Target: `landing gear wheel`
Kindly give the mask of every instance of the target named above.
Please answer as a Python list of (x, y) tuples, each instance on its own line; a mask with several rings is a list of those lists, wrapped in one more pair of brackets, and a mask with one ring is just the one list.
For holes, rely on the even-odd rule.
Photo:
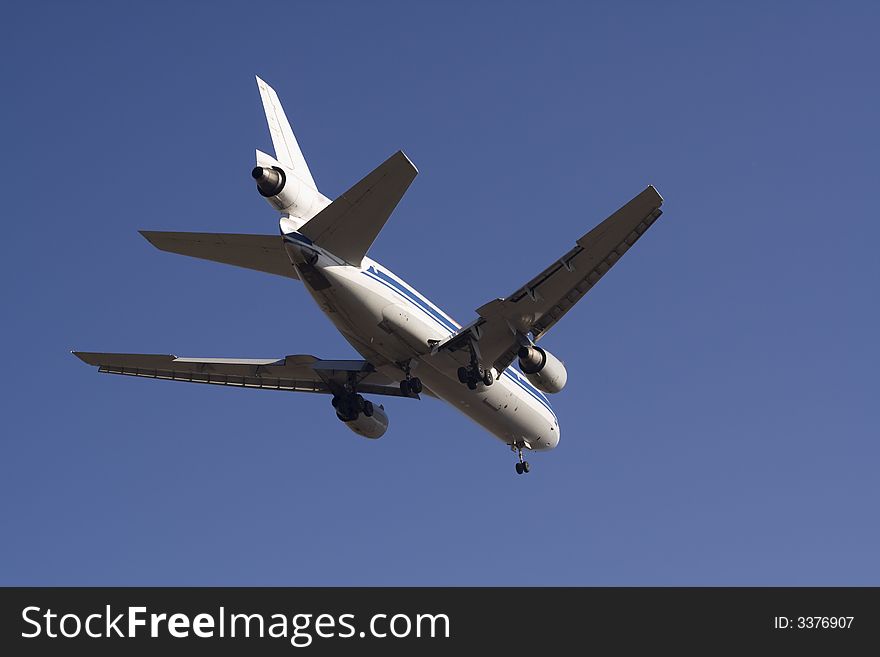
[(402, 395), (406, 397), (410, 396), (411, 389), (409, 380), (404, 380), (400, 382), (400, 390)]
[(467, 383), (467, 387), (471, 390), (475, 390), (477, 386), (476, 382), (472, 380), (468, 380)]
[(332, 405), (336, 411), (337, 418), (343, 422), (349, 422), (357, 418), (358, 412), (358, 402), (356, 397), (340, 397), (334, 396), (331, 401)]
[(482, 380), (485, 386), (491, 386), (494, 381), (494, 377), (491, 370), (486, 370), (483, 375)]
[(414, 377), (409, 380), (409, 387), (411, 391), (415, 394), (420, 394), (423, 389), (422, 383), (419, 378)]
[(358, 412), (354, 410), (338, 410), (336, 411), (336, 415), (339, 420), (346, 423), (356, 420), (358, 416)]
[(468, 371), (466, 367), (459, 367), (457, 371), (457, 375), (460, 383), (467, 383), (468, 379)]
[(363, 414), (367, 417), (372, 417), (374, 412), (374, 407), (372, 402), (366, 399), (363, 406)]
[(522, 474), (530, 472), (530, 465), (523, 457), (523, 449), (527, 447), (525, 441), (516, 441), (509, 444), (510, 449), (517, 453), (518, 460), (515, 465), (517, 474)]

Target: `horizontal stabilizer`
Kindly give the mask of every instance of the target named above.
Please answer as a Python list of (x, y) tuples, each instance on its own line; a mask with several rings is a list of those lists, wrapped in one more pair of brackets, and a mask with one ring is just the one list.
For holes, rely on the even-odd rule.
[(417, 169), (402, 151), (398, 151), (368, 175), (301, 227), (299, 231), (318, 245), (355, 266), (360, 266), (363, 258), (418, 173)]
[(279, 235), (263, 235), (183, 232), (139, 231), (155, 247), (164, 251), (199, 258), (296, 279), (298, 275), (283, 247), (283, 238)]

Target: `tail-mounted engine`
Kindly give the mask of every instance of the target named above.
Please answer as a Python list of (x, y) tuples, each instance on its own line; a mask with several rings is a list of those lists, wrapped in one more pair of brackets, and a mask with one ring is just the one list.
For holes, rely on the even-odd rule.
[(257, 166), (252, 170), (251, 174), (256, 183), (258, 192), (277, 210), (305, 221), (313, 217), (331, 202), (311, 186), (299, 178), (293, 171), (270, 156), (258, 151), (257, 156)]
[(529, 381), (538, 389), (547, 393), (558, 393), (563, 389), (567, 381), (567, 372), (562, 362), (546, 350), (536, 346), (524, 346), (518, 351), (520, 369)]

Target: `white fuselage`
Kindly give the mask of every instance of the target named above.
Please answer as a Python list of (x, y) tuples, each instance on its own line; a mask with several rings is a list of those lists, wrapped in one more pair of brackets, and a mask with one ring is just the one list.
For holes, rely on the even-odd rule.
[(443, 350), (433, 355), (429, 340), (442, 341), (462, 328), (436, 306), (388, 270), (366, 257), (360, 268), (352, 266), (313, 244), (297, 233), (289, 233), (285, 239), (286, 250), (304, 285), (323, 311), (352, 346), (379, 371), (396, 381), (404, 378), (403, 366), (408, 363), (414, 376), (419, 376), (428, 392), (452, 405), (507, 444), (522, 444), (534, 450), (547, 450), (557, 446), (560, 435), (559, 423), (546, 397), (512, 366), (507, 368), (491, 386), (479, 385), (476, 390), (470, 390), (458, 380), (457, 369), (466, 362)]

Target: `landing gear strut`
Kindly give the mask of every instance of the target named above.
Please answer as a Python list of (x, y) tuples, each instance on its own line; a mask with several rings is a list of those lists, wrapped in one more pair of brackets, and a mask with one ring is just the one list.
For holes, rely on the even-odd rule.
[(419, 378), (415, 377), (411, 377), (400, 382), (400, 388), (401, 392), (404, 396), (408, 396), (411, 394), (418, 394), (422, 392), (423, 388), (422, 384)]
[(412, 377), (410, 373), (410, 366), (408, 362), (404, 367), (406, 378), (400, 382), (400, 388), (402, 395), (409, 397), (412, 394), (419, 395), (423, 389), (422, 383), (418, 377)]
[(482, 383), (487, 387), (492, 385), (495, 379), (491, 369), (485, 369), (480, 365), (476, 349), (473, 343), (470, 343), (470, 365), (467, 367), (459, 367), (457, 371), (457, 375), (460, 382), (466, 384), (470, 390), (475, 390), (478, 384)]
[(359, 393), (349, 393), (336, 395), (332, 398), (331, 403), (336, 410), (337, 418), (344, 422), (350, 422), (356, 420), (359, 414), (362, 413), (367, 417), (371, 417), (374, 411), (374, 407), (372, 402), (363, 398)]
[(523, 448), (525, 445), (521, 442), (511, 444), (511, 450), (517, 452), (519, 461), (515, 465), (516, 472), (519, 474), (529, 473), (530, 469), (530, 466), (528, 462), (523, 459)]

